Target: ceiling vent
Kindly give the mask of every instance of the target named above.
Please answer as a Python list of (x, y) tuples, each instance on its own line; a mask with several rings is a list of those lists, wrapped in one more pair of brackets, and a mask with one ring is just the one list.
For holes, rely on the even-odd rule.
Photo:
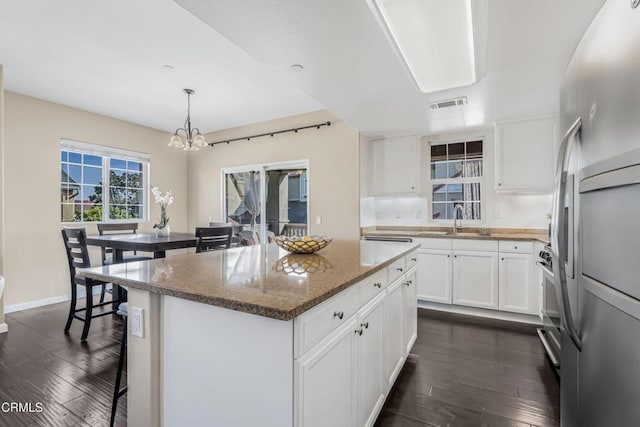
[(454, 99), (446, 100), (445, 100), (429, 104), (429, 108), (432, 110), (436, 110), (449, 107), (453, 107), (467, 104), (467, 97), (462, 97)]

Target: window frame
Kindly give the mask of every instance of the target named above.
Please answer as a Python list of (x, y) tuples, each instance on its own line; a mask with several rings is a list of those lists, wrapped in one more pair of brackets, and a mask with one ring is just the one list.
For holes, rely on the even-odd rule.
[[(465, 135), (460, 137), (441, 139), (427, 140), (427, 159), (426, 176), (428, 192), (428, 215), (429, 221), (440, 225), (446, 222), (452, 222), (453, 219), (433, 219), (434, 203), (439, 203), (434, 201), (433, 196), (433, 185), (463, 184), (480, 183), (480, 198), (478, 201), (480, 204), (480, 219), (462, 219), (468, 224), (479, 225), (486, 222), (486, 205), (485, 188), (487, 149), (487, 138), (483, 135)], [(464, 178), (465, 177), (453, 178), (433, 179), (431, 176), (431, 148), (432, 146), (471, 142), (474, 141), (482, 141), (482, 177)], [(465, 158), (462, 160), (467, 160), (465, 150)]]
[[(100, 156), (102, 159), (101, 169), (102, 167), (102, 219), (99, 221), (64, 221), (61, 212), (60, 220), (61, 224), (65, 225), (74, 224), (83, 225), (109, 223), (125, 223), (129, 222), (141, 223), (148, 222), (150, 213), (149, 180), (150, 156), (146, 153), (132, 151), (83, 142), (66, 139), (61, 139), (58, 160), (59, 168), (63, 164), (61, 154), (63, 151), (91, 155)], [(141, 203), (142, 211), (139, 218), (113, 219), (109, 218), (109, 210), (111, 194), (110, 187), (110, 173), (111, 169), (110, 162), (112, 158), (119, 160), (132, 161), (137, 162), (142, 164), (142, 184), (139, 189), (142, 191)], [(62, 185), (61, 179), (58, 179), (58, 185)], [(59, 202), (60, 210), (64, 203)], [(77, 183), (82, 187), (84, 183)], [(83, 167), (84, 163), (79, 164)], [(121, 169), (114, 168), (116, 171)]]

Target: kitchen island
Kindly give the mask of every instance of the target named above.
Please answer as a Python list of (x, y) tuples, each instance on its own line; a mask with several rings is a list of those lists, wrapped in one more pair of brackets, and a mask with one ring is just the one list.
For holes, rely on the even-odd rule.
[(372, 425), (416, 338), (416, 296), (414, 244), (349, 241), (336, 241), (315, 255), (291, 255), (274, 245), (262, 245), (93, 268), (82, 271), (86, 278), (106, 281), (129, 287), (129, 314), (137, 307), (143, 310), (142, 337), (133, 336), (129, 326), (128, 359), (128, 423), (137, 426), (181, 425), (198, 426), (359, 426)]

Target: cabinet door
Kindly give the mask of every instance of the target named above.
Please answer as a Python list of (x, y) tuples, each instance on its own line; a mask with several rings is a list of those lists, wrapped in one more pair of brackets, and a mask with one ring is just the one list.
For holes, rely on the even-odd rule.
[(499, 276), (499, 306), (500, 310), (529, 314), (537, 314), (538, 297), (537, 293), (538, 287), (533, 283), (532, 276), (532, 254), (500, 253)]
[(299, 427), (324, 427), (328, 425), (339, 427), (349, 427), (355, 425), (356, 419), (355, 404), (355, 372), (354, 367), (356, 351), (356, 327), (359, 323), (356, 314), (342, 326), (336, 330), (316, 346), (295, 362), (295, 379), (297, 390), (296, 395), (298, 399), (296, 403), (295, 425)]
[(498, 309), (498, 253), (492, 252), (454, 251), (453, 270), (453, 300), (454, 304), (494, 309)]
[[(372, 426), (378, 413), (384, 402), (386, 388), (385, 383), (386, 377), (384, 369), (383, 314), (383, 301), (386, 295), (382, 293), (360, 310), (358, 316), (359, 320), (355, 335), (357, 352), (355, 368), (356, 372), (357, 426)], [(335, 424), (327, 422), (326, 417), (323, 426), (332, 426)]]
[(417, 136), (400, 137), (377, 140), (372, 142), (372, 157), (371, 178), (373, 185), (373, 193), (379, 195), (405, 193), (416, 193), (418, 190), (418, 163), (419, 159), (418, 152)]
[(417, 338), (417, 297), (416, 274), (416, 270), (412, 273), (408, 274), (403, 287), (404, 309), (404, 341), (406, 354), (409, 354)]
[(418, 264), (417, 279), (417, 299), (449, 304), (452, 302), (452, 294), (451, 290), (452, 284), (451, 276), (452, 270), (452, 252), (449, 250), (430, 250), (420, 249), (417, 253)]
[(550, 192), (553, 188), (553, 180), (555, 168), (556, 143), (559, 136), (557, 115), (519, 120), (496, 122), (496, 190), (500, 192)]
[(404, 280), (400, 279), (389, 286), (386, 291), (387, 296), (384, 302), (384, 309), (385, 321), (384, 328), (386, 348), (386, 373), (388, 380), (388, 385), (387, 390), (392, 386), (403, 365), (405, 354), (405, 347), (403, 319), (404, 313), (404, 292), (403, 288)]

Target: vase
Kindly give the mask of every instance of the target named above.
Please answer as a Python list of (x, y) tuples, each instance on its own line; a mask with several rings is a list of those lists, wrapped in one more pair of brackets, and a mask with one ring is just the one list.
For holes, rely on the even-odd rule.
[(170, 226), (167, 224), (165, 227), (161, 228), (155, 228), (154, 230), (157, 238), (158, 237), (168, 237), (170, 234)]

